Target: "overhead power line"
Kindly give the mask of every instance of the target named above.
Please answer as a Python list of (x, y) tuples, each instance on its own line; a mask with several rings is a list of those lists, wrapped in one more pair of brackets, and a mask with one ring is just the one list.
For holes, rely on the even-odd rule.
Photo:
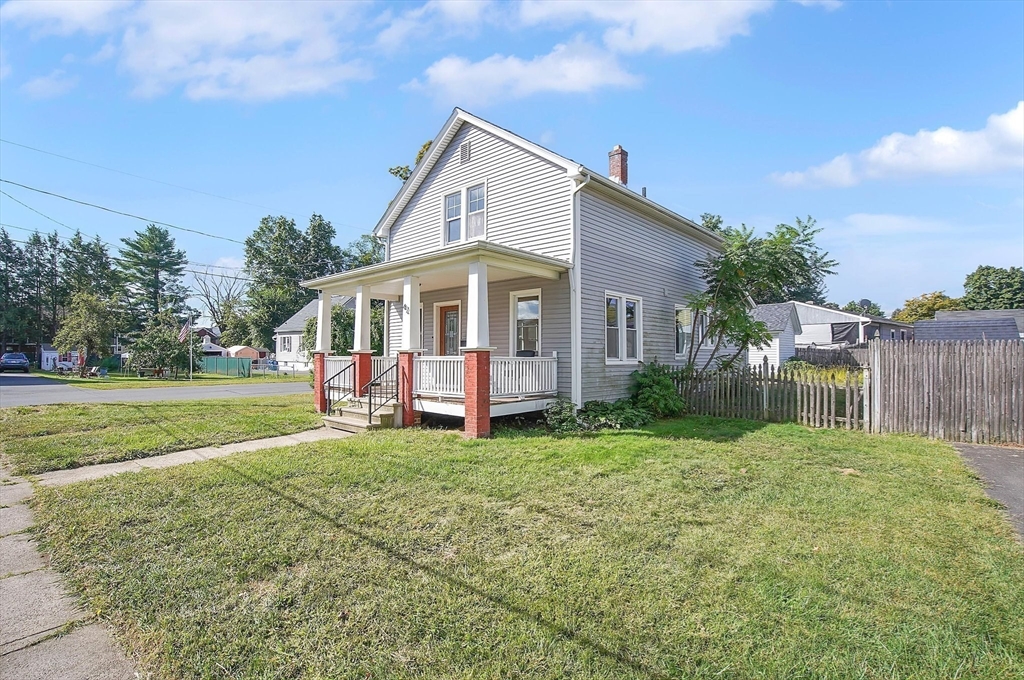
[(224, 196), (148, 177), (86, 161), (5, 139), (0, 138), (0, 142), (58, 158), (101, 169), (123, 175), (195, 193), (218, 199), (289, 215), (296, 217), (303, 217), (298, 214), (286, 211), (278, 211), (266, 206)]
[(215, 239), (222, 240), (238, 244), (245, 245), (242, 241), (172, 224), (95, 204), (37, 188), (0, 178), (0, 182), (18, 187), (78, 204), (154, 224)]

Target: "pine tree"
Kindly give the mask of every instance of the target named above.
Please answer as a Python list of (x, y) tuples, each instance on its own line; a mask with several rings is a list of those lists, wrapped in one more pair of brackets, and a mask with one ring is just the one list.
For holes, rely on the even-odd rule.
[(125, 284), (132, 307), (148, 319), (167, 309), (180, 314), (188, 295), (181, 281), (187, 261), (184, 251), (177, 249), (174, 240), (165, 228), (150, 223), (142, 232), (137, 231), (135, 238), (121, 238), (124, 247), (119, 252), (118, 268)]

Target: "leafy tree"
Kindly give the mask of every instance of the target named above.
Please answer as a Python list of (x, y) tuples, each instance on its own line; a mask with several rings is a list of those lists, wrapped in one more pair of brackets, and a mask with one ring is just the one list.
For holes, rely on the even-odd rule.
[(171, 310), (165, 310), (150, 318), (144, 329), (136, 335), (131, 343), (128, 366), (132, 369), (153, 368), (178, 372), (188, 372), (190, 358), (189, 343), (192, 342), (192, 371), (200, 371), (199, 359), (203, 356), (201, 340), (195, 334), (191, 334), (183, 341), (177, 340), (183, 324)]
[[(331, 346), (331, 352), (335, 354), (346, 355), (350, 353), (354, 344), (355, 314), (354, 310), (338, 305), (332, 307)], [(384, 342), (384, 317), (385, 311), (383, 305), (375, 304), (371, 306), (371, 347), (375, 355), (382, 355)], [(317, 319), (314, 317), (307, 320), (299, 347), (308, 357), (315, 348), (316, 342)]]
[(144, 314), (147, 319), (167, 310), (177, 313), (182, 311), (189, 293), (181, 283), (187, 260), (184, 251), (178, 249), (168, 230), (151, 223), (142, 231), (137, 231), (135, 238), (121, 238), (124, 247), (119, 250), (119, 269), (127, 288), (133, 306)]
[(960, 299), (951, 298), (940, 291), (926, 293), (920, 296), (907, 300), (902, 308), (895, 310), (892, 315), (893, 320), (909, 323), (920, 320), (934, 319), (936, 311), (943, 310), (960, 310), (965, 309)]
[(319, 215), (313, 214), (306, 232), (298, 230), (293, 220), (280, 216), (263, 218), (255, 231), (245, 242), (245, 269), (252, 282), (249, 287), (247, 305), (248, 342), (257, 346), (269, 347), (272, 341), (273, 330), (315, 296), (315, 292), (300, 287), (299, 282), (343, 270), (344, 262), (341, 249), (332, 242), (335, 232), (333, 226)]
[(103, 357), (108, 355), (113, 331), (109, 306), (96, 295), (85, 290), (79, 290), (73, 297), (69, 312), (62, 322), (59, 330), (53, 340), (55, 347), (62, 352), (69, 352), (75, 350), (84, 350), (85, 357), (96, 356)]
[(371, 235), (363, 235), (344, 249), (342, 254), (343, 264), (343, 270), (348, 270), (380, 263), (384, 261), (384, 243)]
[(773, 272), (784, 274), (780, 276), (765, 276), (753, 271), (745, 272), (749, 295), (757, 304), (776, 303), (795, 300), (820, 304), (825, 302), (825, 277), (834, 273), (837, 262), (828, 258), (828, 253), (820, 249), (815, 242), (815, 237), (821, 232), (812, 216), (804, 220), (796, 218), (794, 225), (780, 224), (764, 236), (754, 236), (753, 230), (742, 224), (739, 228), (722, 226), (721, 216), (706, 213), (701, 217), (704, 226), (723, 235), (727, 247), (746, 253), (746, 263), (750, 266), (761, 267), (769, 265)]
[(1024, 269), (1019, 267), (999, 268), (992, 266), (980, 266), (965, 278), (964, 295), (961, 300), (965, 308), (973, 310), (1024, 309)]
[[(407, 165), (402, 166), (396, 166), (389, 168), (388, 172), (404, 182), (410, 177), (413, 169)], [(420, 148), (416, 155), (414, 165), (418, 165), (431, 146), (433, 140), (427, 140)]]
[(842, 311), (865, 315), (880, 317), (886, 316), (878, 304), (868, 299), (862, 299), (858, 301), (851, 301), (841, 308)]

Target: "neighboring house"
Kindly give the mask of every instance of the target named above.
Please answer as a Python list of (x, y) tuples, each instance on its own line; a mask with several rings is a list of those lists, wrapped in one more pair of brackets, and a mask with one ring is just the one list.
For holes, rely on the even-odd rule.
[(219, 329), (215, 327), (195, 327), (193, 330), (193, 334), (197, 337), (201, 338), (205, 343), (208, 342), (214, 344), (218, 344), (221, 336)]
[(877, 316), (847, 312), (807, 303), (794, 301), (798, 314), (802, 330), (795, 338), (797, 346), (843, 347), (857, 344), (876, 338), (905, 341), (914, 339), (914, 325)]
[(999, 318), (981, 319), (941, 319), (916, 321), (914, 325), (916, 339), (920, 341), (933, 340), (947, 341), (968, 340), (1017, 340), (1021, 338), (1015, 319), (1009, 316)]
[[(275, 330), (273, 338), (275, 343), (275, 358), (282, 368), (308, 369), (311, 365), (310, 360), (300, 349), (301, 339), (305, 329), (306, 321), (317, 316), (318, 300), (314, 299), (307, 304)], [(332, 297), (332, 306), (342, 306), (351, 309), (355, 309), (355, 300), (352, 296), (337, 295)]]
[[(373, 230), (385, 242), (386, 262), (303, 282), (323, 295), (350, 295), (356, 298), (356, 351), (369, 349), (370, 298), (387, 300), (385, 354), (398, 356), (403, 420), (410, 424), (417, 410), (465, 416), (467, 436), (487, 435), (490, 416), (540, 410), (559, 395), (580, 404), (590, 400), (612, 400), (628, 395), (632, 374), (642, 361), (680, 362), (688, 350), (685, 299), (704, 287), (696, 262), (721, 249), (721, 236), (628, 188), (627, 152), (617, 145), (609, 154), (608, 177), (457, 108)], [(318, 348), (329, 345), (330, 306), (318, 305)], [(368, 359), (355, 358), (357, 387), (367, 378)], [(703, 357), (713, 350), (710, 346), (699, 349)]]
[(766, 357), (770, 366), (777, 367), (795, 355), (795, 338), (803, 331), (796, 306), (793, 302), (757, 305), (750, 314), (754, 320), (765, 323), (771, 333), (771, 342), (765, 347), (748, 347), (748, 361), (751, 366), (758, 366), (763, 364)]
[(227, 350), (211, 341), (208, 337), (203, 337), (202, 350), (204, 356), (227, 356)]
[(1007, 310), (969, 310), (955, 311), (941, 310), (936, 312), (935, 321), (964, 321), (987, 320), (1006, 318), (1013, 318), (1016, 324), (1019, 336), (1024, 340), (1024, 309), (1011, 309)]
[(53, 371), (59, 358), (59, 351), (50, 344), (44, 343), (41, 345), (40, 360), (40, 369), (46, 371)]
[(249, 346), (237, 345), (227, 348), (227, 356), (237, 358), (247, 358), (255, 361), (260, 358), (259, 351), (255, 348)]

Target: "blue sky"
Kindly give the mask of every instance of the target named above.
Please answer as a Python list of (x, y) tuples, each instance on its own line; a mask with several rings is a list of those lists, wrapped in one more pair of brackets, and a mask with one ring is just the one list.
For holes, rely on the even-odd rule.
[[(35, 2), (0, 5), (0, 138), (89, 162), (232, 199), (222, 200), (0, 143), (0, 178), (241, 241), (265, 214), (289, 213), (302, 227), (314, 211), (332, 221), (342, 245), (370, 230), (399, 185), (386, 168), (410, 162), (420, 144), (433, 136), (457, 105), (595, 169), (607, 168), (607, 150), (620, 143), (630, 152), (630, 185), (689, 218), (709, 211), (760, 230), (811, 214), (825, 230), (819, 238), (841, 265), (827, 285), (835, 302), (869, 297), (889, 312), (909, 297), (937, 289), (958, 296), (964, 276), (981, 264), (1024, 265), (1024, 6), (1022, 2), (920, 3), (760, 2), (698, 3), (536, 2), (318, 3)], [(142, 224), (4, 184), (4, 191), (60, 222), (113, 243)], [(235, 266), (241, 262), (240, 245), (173, 231), (194, 262)], [(0, 195), (0, 223), (49, 231), (55, 224)]]

